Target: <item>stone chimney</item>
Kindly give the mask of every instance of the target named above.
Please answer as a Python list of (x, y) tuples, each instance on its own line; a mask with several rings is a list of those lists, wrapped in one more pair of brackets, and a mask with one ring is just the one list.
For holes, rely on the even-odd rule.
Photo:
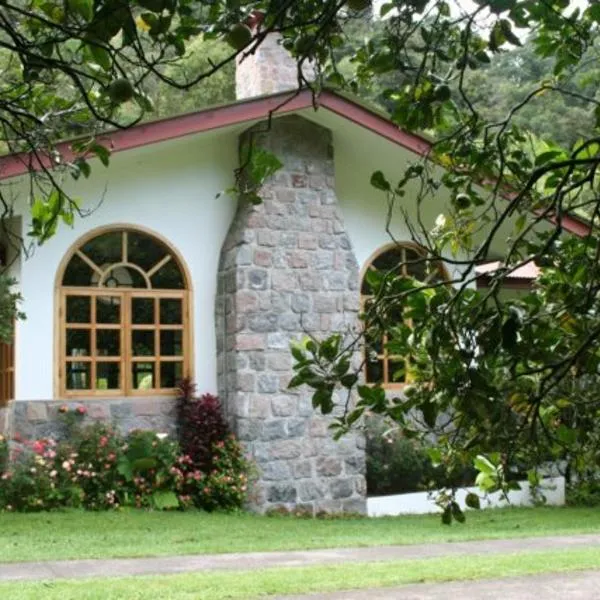
[(236, 66), (236, 99), (241, 100), (277, 93), (294, 89), (298, 87), (298, 73), (297, 64), (280, 43), (281, 38), (276, 34), (269, 34), (252, 55), (240, 53)]
[[(243, 100), (297, 89), (299, 85), (298, 68), (296, 61), (281, 44), (281, 36), (276, 33), (270, 33), (253, 53), (241, 52), (238, 56), (236, 64), (236, 100)], [(248, 25), (254, 30), (260, 23), (262, 17), (259, 13), (248, 21)], [(303, 72), (306, 79), (314, 79), (313, 69), (305, 62)]]

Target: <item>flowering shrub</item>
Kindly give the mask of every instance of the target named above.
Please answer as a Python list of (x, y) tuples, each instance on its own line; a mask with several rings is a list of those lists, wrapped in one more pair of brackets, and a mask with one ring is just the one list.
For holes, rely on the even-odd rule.
[(115, 507), (126, 503), (124, 499), (127, 494), (127, 483), (118, 468), (126, 442), (120, 434), (104, 424), (95, 424), (75, 430), (72, 440), (73, 451), (69, 459), (70, 463), (69, 470), (83, 492), (83, 506), (89, 509), (96, 510)]
[(117, 469), (127, 482), (133, 485), (134, 503), (136, 507), (165, 508), (175, 508), (180, 505), (179, 496), (184, 495), (182, 491), (182, 482), (172, 470), (180, 457), (180, 453), (178, 444), (149, 431), (133, 431), (128, 438), (128, 442), (123, 448), (123, 453), (118, 462)]
[(194, 386), (185, 380), (180, 387), (179, 410), (179, 440), (183, 452), (191, 457), (197, 467), (208, 472), (212, 467), (213, 445), (218, 442), (224, 441), (229, 434), (229, 428), (223, 416), (220, 402), (218, 398), (210, 394), (205, 394), (199, 397), (194, 396)]
[[(179, 444), (168, 439), (167, 435), (146, 431), (132, 431), (126, 437), (104, 424), (81, 425), (79, 421), (86, 411), (65, 407), (60, 413), (67, 417), (70, 430), (69, 440), (40, 439), (29, 442), (19, 440), (21, 447), (15, 460), (9, 462), (7, 441), (0, 437), (0, 510), (27, 511), (49, 510), (62, 507), (81, 507), (93, 510), (114, 509), (124, 505), (142, 508), (171, 509), (195, 506), (207, 510), (241, 508), (246, 496), (248, 463), (237, 440), (228, 433), (224, 420), (219, 424), (213, 410), (219, 401), (211, 398), (201, 409), (210, 416), (206, 422), (213, 422), (211, 444), (194, 457), (181, 452)], [(224, 432), (220, 440), (215, 433), (220, 431)]]
[(44, 510), (62, 507), (76, 507), (81, 505), (82, 492), (71, 472), (74, 461), (70, 447), (51, 440), (37, 440), (30, 445), (30, 452), (21, 456), (13, 469), (8, 468), (0, 477), (0, 509), (25, 511)]
[(4, 436), (0, 434), (0, 477), (4, 473), (8, 465), (9, 452), (8, 441)]
[(224, 509), (229, 510), (241, 508), (247, 495), (248, 483), (249, 462), (244, 456), (241, 446), (231, 433), (223, 415), (220, 400), (215, 396), (206, 393), (198, 398), (195, 394), (195, 386), (188, 380), (184, 380), (181, 385), (178, 410), (180, 446), (187, 460), (178, 466), (186, 483), (186, 497), (197, 506), (206, 510)]

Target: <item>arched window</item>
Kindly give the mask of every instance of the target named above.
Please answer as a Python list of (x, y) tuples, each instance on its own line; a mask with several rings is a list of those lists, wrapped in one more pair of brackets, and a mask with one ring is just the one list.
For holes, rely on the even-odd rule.
[(183, 268), (173, 250), (150, 234), (129, 227), (103, 231), (78, 243), (68, 256), (59, 280), (58, 328), (59, 332), (59, 391), (62, 396), (122, 396), (172, 393), (183, 377), (189, 375), (188, 281)]
[[(373, 296), (373, 290), (366, 277), (367, 273), (371, 270), (375, 270), (385, 274), (413, 277), (419, 281), (430, 283), (447, 280), (447, 274), (440, 261), (428, 260), (426, 251), (418, 245), (411, 243), (394, 243), (377, 251), (367, 262), (363, 272), (361, 288), (361, 293), (363, 309), (367, 312), (369, 301)], [(405, 358), (390, 353), (386, 347), (388, 340), (387, 336), (385, 332), (367, 340), (364, 374), (366, 383), (380, 383), (387, 387), (401, 386), (407, 383), (410, 379), (408, 364)], [(404, 320), (403, 314), (399, 314), (395, 317), (400, 321)]]

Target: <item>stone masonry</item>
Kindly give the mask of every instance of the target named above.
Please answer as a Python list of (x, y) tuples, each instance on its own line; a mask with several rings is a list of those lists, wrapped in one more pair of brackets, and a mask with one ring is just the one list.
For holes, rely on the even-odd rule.
[[(84, 424), (95, 422), (102, 422), (114, 426), (124, 433), (136, 429), (146, 429), (176, 435), (175, 400), (171, 398), (160, 399), (156, 398), (120, 398), (77, 401), (56, 400), (52, 401), (18, 401), (12, 403), (10, 416), (11, 434), (24, 439), (33, 439), (50, 437), (63, 438), (66, 434), (66, 428), (58, 410), (63, 404), (72, 409), (81, 406), (85, 408), (86, 413), (82, 420)], [(2, 431), (2, 413), (0, 409), (0, 434)]]
[(276, 154), (285, 166), (261, 189), (262, 205), (252, 206), (241, 201), (222, 250), (216, 311), (219, 367), (219, 391), (234, 429), (256, 463), (259, 473), (252, 505), (262, 511), (275, 507), (299, 507), (313, 511), (342, 511), (365, 512), (364, 439), (356, 433), (334, 442), (328, 429), (329, 420), (312, 409), (310, 389), (287, 390), (292, 375), (291, 340), (301, 338), (307, 331), (321, 339), (333, 332), (355, 327), (359, 305), (358, 266), (344, 227), (334, 189), (334, 172), (330, 132), (298, 116), (275, 118), (269, 132), (254, 135), (254, 142)]
[(12, 404), (8, 404), (10, 405), (4, 407), (0, 407), (0, 435), (5, 436), (9, 436), (10, 434), (9, 428), (11, 421), (11, 414)]
[[(236, 67), (236, 98), (240, 100), (292, 90), (297, 88), (299, 84), (298, 77), (298, 68), (296, 63), (280, 45), (280, 36), (270, 33), (252, 54), (239, 53)], [(314, 80), (314, 70), (308, 62), (303, 69), (303, 75), (309, 81)]]

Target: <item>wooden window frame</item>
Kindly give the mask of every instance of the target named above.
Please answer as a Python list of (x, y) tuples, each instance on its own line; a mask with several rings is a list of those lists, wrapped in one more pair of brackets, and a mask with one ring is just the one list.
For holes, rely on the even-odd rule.
[(0, 342), (0, 408), (7, 406), (10, 401), (14, 399), (14, 385), (15, 377), (14, 360), (15, 350), (14, 343)]
[[(193, 363), (191, 332), (191, 292), (189, 284), (190, 279), (181, 259), (167, 242), (152, 232), (129, 226), (117, 226), (93, 231), (77, 242), (66, 256), (57, 275), (57, 295), (56, 376), (58, 396), (64, 398), (106, 398), (174, 395), (175, 388), (160, 388), (161, 363), (182, 363), (182, 377), (190, 377)], [(128, 232), (133, 232), (148, 236), (164, 247), (166, 254), (157, 263), (146, 270), (128, 261)], [(121, 260), (100, 266), (82, 252), (82, 247), (92, 239), (113, 232), (122, 233)], [(74, 255), (80, 258), (98, 274), (98, 282), (87, 286), (62, 286), (65, 271)], [(114, 287), (103, 285), (109, 272), (120, 265), (133, 268), (140, 272), (146, 284), (147, 288), (123, 287)], [(151, 277), (169, 261), (175, 261), (181, 273), (184, 283), (184, 289), (166, 289), (152, 288)], [(118, 323), (98, 323), (96, 316), (97, 297), (119, 297), (120, 319)], [(87, 323), (67, 323), (67, 297), (87, 297), (90, 303), (90, 315)], [(67, 367), (69, 363), (89, 363), (89, 389), (67, 389)], [(98, 363), (119, 363), (119, 389), (96, 388)], [(74, 356), (67, 354), (67, 330), (89, 330), (89, 351), (86, 355)], [(132, 321), (132, 302), (133, 298), (150, 298), (154, 300), (153, 324), (137, 324)], [(103, 330), (119, 330), (119, 356), (98, 355), (97, 334)], [(154, 354), (135, 356), (133, 352), (132, 332), (142, 330), (154, 332)], [(134, 388), (132, 368), (134, 363), (153, 363), (154, 388)], [(161, 355), (160, 338), (162, 331), (181, 331), (181, 352), (177, 355)], [(161, 301), (165, 299), (176, 299), (181, 301), (181, 323), (160, 323)]]
[[(362, 288), (366, 274), (373, 267), (373, 263), (381, 256), (391, 251), (401, 250), (401, 269), (398, 274), (404, 276), (409, 276), (410, 261), (407, 260), (407, 250), (414, 252), (424, 259), (428, 258), (427, 253), (423, 247), (413, 242), (392, 242), (375, 251), (366, 262), (360, 277), (361, 286), (361, 308), (364, 312), (365, 304), (373, 295), (362, 293)], [(408, 366), (408, 360), (398, 355), (392, 355), (387, 351), (388, 335), (384, 332), (381, 346), (382, 352), (375, 355), (376, 360), (382, 362), (382, 381), (369, 381), (368, 374), (368, 355), (369, 350), (365, 345), (363, 374), (365, 382), (369, 385), (381, 384), (384, 389), (391, 390), (400, 390), (410, 383), (410, 378), (406, 377), (404, 382), (398, 382), (391, 380), (390, 369), (390, 364), (396, 361), (403, 361)], [(444, 264), (439, 263), (434, 271), (425, 278), (424, 282), (431, 282), (434, 277), (438, 276), (445, 281), (450, 280)], [(407, 319), (408, 326), (412, 326), (412, 321)]]

